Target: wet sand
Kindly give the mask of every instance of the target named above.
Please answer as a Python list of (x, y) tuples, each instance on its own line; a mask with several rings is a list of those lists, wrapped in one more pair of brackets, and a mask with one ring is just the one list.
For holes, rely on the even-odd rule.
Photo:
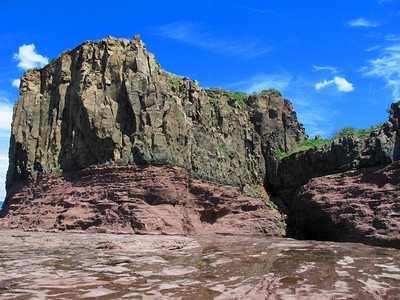
[(400, 250), (367, 246), (361, 244), (302, 241), (287, 239), (268, 239), (231, 236), (193, 237), (75, 233), (54, 233), (11, 231), (0, 231), (0, 299), (7, 299), (143, 299), (400, 299)]

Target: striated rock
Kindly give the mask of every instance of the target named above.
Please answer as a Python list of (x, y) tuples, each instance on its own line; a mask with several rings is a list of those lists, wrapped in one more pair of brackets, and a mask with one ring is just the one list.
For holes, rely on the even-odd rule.
[(294, 154), (281, 160), (276, 155), (277, 151), (287, 152), (307, 137), (290, 102), (274, 91), (250, 95), (213, 88), (204, 89), (195, 81), (165, 72), (137, 35), (133, 40), (109, 38), (96, 42), (88, 41), (72, 50), (62, 53), (59, 58), (42, 69), (27, 71), (21, 79), (20, 95), (14, 110), (7, 179), (7, 197), (0, 215), (0, 228), (22, 228), (32, 230), (88, 230), (100, 232), (197, 235), (212, 233), (280, 236), (284, 231), (281, 216), (268, 198), (270, 193), (296, 235), (309, 238), (354, 241), (398, 247), (398, 168), (396, 161), (400, 159), (400, 102), (392, 104), (390, 120), (367, 136), (350, 136)]
[(21, 95), (15, 105), (10, 148), (10, 165), (7, 177), (7, 187), (10, 188), (15, 181), (53, 172), (80, 170), (91, 166), (115, 163), (121, 165), (140, 164), (170, 164), (184, 167), (197, 177), (237, 186), (257, 186), (263, 183), (269, 163), (264, 156), (277, 147), (287, 150), (306, 137), (303, 126), (298, 122), (290, 102), (279, 95), (260, 95), (256, 96), (242, 95), (238, 98), (231, 92), (215, 89), (205, 91), (197, 82), (165, 72), (137, 35), (133, 40), (109, 38), (95, 42), (88, 41), (72, 50), (64, 53), (53, 63), (40, 70), (27, 71), (21, 79)]
[(364, 168), (311, 179), (307, 184), (300, 188), (294, 199), (292, 207), (293, 218), (292, 225), (300, 229), (305, 238), (310, 239), (343, 241), (360, 242), (368, 244), (400, 248), (400, 162), (396, 161), (386, 166)]
[(279, 212), (267, 207), (263, 200), (247, 197), (237, 188), (191, 178), (187, 170), (179, 167), (165, 166), (112, 166), (87, 169), (70, 173), (41, 175), (36, 178), (15, 183), (9, 192), (11, 201), (6, 202), (0, 221), (0, 228), (53, 231), (61, 230), (78, 231), (88, 230), (97, 232), (184, 235), (227, 234), (282, 236), (281, 228), (278, 226), (280, 217)]

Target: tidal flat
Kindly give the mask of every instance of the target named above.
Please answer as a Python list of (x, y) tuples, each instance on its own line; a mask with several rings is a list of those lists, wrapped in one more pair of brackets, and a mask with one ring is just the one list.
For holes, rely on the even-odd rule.
[(128, 235), (89, 233), (58, 233), (3, 230), (0, 234), (0, 299), (218, 299), (399, 299), (400, 291), (400, 250), (368, 246), (361, 244), (306, 241), (278, 238), (256, 238), (236, 236), (201, 236), (197, 237), (146, 235)]

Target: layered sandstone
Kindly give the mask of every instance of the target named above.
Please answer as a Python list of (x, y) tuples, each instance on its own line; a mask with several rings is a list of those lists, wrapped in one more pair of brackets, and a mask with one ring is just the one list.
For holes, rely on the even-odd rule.
[(12, 186), (13, 199), (6, 203), (6, 213), (1, 213), (0, 228), (16, 228), (40, 231), (81, 231), (88, 230), (96, 232), (182, 235), (229, 234), (281, 236), (284, 227), (279, 228), (280, 218), (279, 212), (266, 205), (261, 198), (257, 199), (244, 196), (239, 188), (191, 178), (187, 170), (179, 167), (167, 166), (112, 166), (92, 168), (61, 174), (43, 174), (34, 179), (18, 182)]
[(293, 199), (292, 210), (293, 217), (291, 225), (300, 230), (301, 237), (322, 240), (360, 242), (368, 244), (400, 248), (400, 162), (396, 161), (388, 165), (358, 169), (311, 179), (308, 183), (300, 188)]

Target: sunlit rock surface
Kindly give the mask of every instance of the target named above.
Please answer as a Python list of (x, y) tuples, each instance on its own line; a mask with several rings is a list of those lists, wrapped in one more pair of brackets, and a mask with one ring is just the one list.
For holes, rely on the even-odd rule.
[(10, 231), (2, 231), (0, 243), (0, 299), (50, 298), (145, 299), (398, 299), (400, 291), (400, 250), (367, 246), (361, 244), (302, 241), (287, 239), (273, 239), (216, 236), (207, 238), (195, 237), (123, 235), (107, 234), (49, 233)]

